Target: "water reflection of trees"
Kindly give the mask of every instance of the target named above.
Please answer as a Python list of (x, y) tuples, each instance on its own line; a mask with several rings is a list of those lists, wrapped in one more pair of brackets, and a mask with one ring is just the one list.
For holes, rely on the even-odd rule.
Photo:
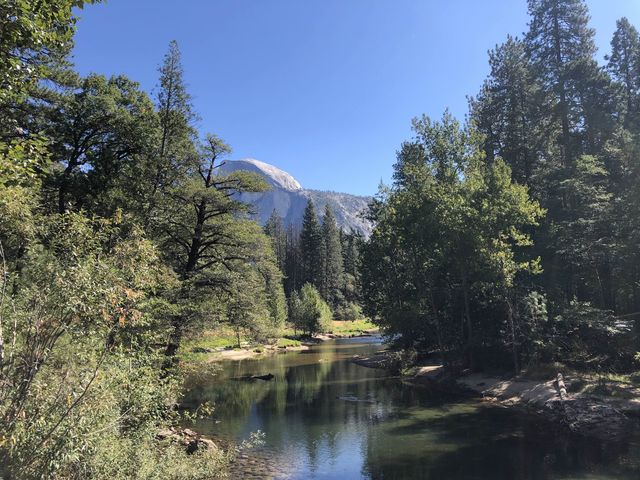
[[(211, 420), (200, 422), (198, 428), (209, 433), (223, 432), (230, 437), (240, 437), (252, 428), (260, 428), (268, 433), (270, 445), (298, 445), (304, 448), (310, 459), (314, 458), (319, 444), (323, 449), (336, 450), (338, 434), (348, 426), (368, 424), (385, 413), (379, 406), (374, 408), (367, 400), (376, 401), (381, 393), (376, 386), (380, 375), (378, 371), (358, 367), (346, 359), (343, 349), (322, 348), (309, 354), (281, 355), (256, 361), (228, 362), (224, 368), (223, 380), (191, 384), (185, 403), (191, 406), (206, 401), (218, 406), (214, 417), (221, 420), (221, 424), (214, 424)], [(257, 380), (238, 380), (249, 375), (268, 372), (275, 374), (275, 380), (268, 382)], [(348, 401), (343, 397), (353, 397), (364, 401)]]
[[(374, 479), (416, 478), (435, 479), (491, 478), (499, 479), (530, 479), (563, 478), (575, 473), (604, 466), (620, 478), (638, 478), (639, 466), (630, 461), (618, 462), (621, 452), (557, 435), (546, 427), (516, 416), (511, 412), (500, 409), (479, 408), (475, 403), (455, 404), (449, 399), (438, 398), (425, 389), (405, 384), (376, 370), (362, 368), (345, 359), (344, 350), (327, 346), (303, 354), (274, 356), (257, 361), (227, 362), (220, 379), (194, 384), (190, 394), (191, 402), (209, 401), (219, 405), (214, 417), (199, 423), (196, 428), (203, 432), (235, 439), (246, 437), (250, 431), (261, 429), (267, 433), (268, 446), (289, 462), (311, 472), (329, 469), (328, 463), (350, 464), (362, 469), (361, 475)], [(274, 373), (275, 379), (269, 382), (237, 380), (248, 375)], [(640, 453), (626, 455), (638, 459)]]
[[(449, 414), (429, 416), (418, 416), (400, 426), (394, 426), (381, 435), (374, 430), (368, 431), (366, 457), (363, 475), (374, 480), (404, 478), (443, 479), (456, 479), (488, 478), (500, 480), (571, 478), (582, 474), (591, 478), (610, 478), (639, 479), (640, 465), (629, 460), (639, 455), (629, 452), (629, 445), (604, 445), (594, 440), (571, 436), (529, 417), (518, 417), (503, 409), (481, 408), (474, 411), (453, 412)], [(411, 442), (417, 433), (431, 436), (429, 441)]]

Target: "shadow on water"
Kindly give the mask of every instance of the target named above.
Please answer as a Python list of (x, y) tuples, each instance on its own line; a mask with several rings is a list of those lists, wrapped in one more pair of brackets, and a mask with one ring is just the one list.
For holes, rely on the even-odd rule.
[[(474, 401), (457, 401), (439, 397), (421, 387), (407, 384), (381, 371), (356, 365), (349, 360), (355, 354), (368, 354), (382, 348), (378, 339), (327, 341), (302, 353), (287, 353), (259, 359), (224, 362), (216, 377), (204, 381), (195, 379), (190, 383), (186, 403), (193, 407), (205, 400), (217, 407), (212, 417), (198, 421), (195, 429), (205, 434), (232, 441), (242, 440), (259, 429), (267, 435), (265, 446), (240, 458), (232, 475), (237, 478), (349, 479), (353, 478), (390, 479), (422, 478), (427, 479), (640, 479), (640, 448), (636, 442), (612, 446), (569, 436), (547, 424), (503, 408), (493, 407)], [(275, 375), (272, 381), (236, 379), (268, 373)]]

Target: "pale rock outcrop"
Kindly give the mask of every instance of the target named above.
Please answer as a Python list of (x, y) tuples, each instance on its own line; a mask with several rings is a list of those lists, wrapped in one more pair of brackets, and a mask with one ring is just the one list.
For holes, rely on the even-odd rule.
[(253, 206), (253, 218), (263, 226), (275, 209), (282, 218), (286, 226), (290, 225), (301, 226), (303, 215), (308, 199), (312, 200), (319, 216), (329, 204), (336, 218), (337, 224), (347, 232), (356, 231), (368, 238), (372, 229), (372, 223), (363, 217), (371, 198), (344, 193), (304, 189), (296, 179), (288, 173), (274, 166), (255, 159), (241, 159), (243, 160), (227, 161), (220, 168), (220, 174), (228, 174), (235, 171), (242, 170), (256, 173), (262, 176), (272, 188), (268, 191), (260, 193), (244, 193), (238, 196), (240, 200)]

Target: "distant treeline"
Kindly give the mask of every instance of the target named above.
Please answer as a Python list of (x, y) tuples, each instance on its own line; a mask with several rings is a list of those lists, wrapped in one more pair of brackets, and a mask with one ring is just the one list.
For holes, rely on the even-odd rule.
[(301, 229), (292, 224), (286, 227), (275, 209), (265, 225), (265, 231), (272, 240), (278, 264), (284, 275), (284, 287), (287, 298), (291, 299), (307, 283), (314, 287), (331, 308), (337, 320), (355, 320), (361, 318), (359, 270), (360, 260), (360, 250), (365, 238), (358, 232), (345, 232), (337, 226), (336, 219), (330, 207), (326, 205), (320, 221), (313, 202), (309, 200), (305, 209)]

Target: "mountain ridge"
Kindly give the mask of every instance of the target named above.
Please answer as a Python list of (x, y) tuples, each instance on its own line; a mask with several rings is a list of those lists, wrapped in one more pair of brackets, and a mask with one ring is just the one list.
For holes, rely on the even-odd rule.
[(371, 234), (372, 223), (363, 216), (372, 197), (349, 194), (350, 193), (311, 189), (306, 189), (289, 173), (263, 161), (251, 158), (235, 160), (229, 160), (221, 164), (220, 174), (228, 174), (234, 171), (243, 170), (256, 173), (263, 177), (272, 188), (268, 191), (257, 193), (243, 193), (238, 195), (238, 199), (255, 207), (253, 218), (263, 226), (275, 209), (282, 218), (285, 225), (301, 226), (304, 210), (309, 198), (313, 203), (320, 218), (327, 204), (332, 209), (339, 227), (347, 231), (355, 231), (367, 237)]

